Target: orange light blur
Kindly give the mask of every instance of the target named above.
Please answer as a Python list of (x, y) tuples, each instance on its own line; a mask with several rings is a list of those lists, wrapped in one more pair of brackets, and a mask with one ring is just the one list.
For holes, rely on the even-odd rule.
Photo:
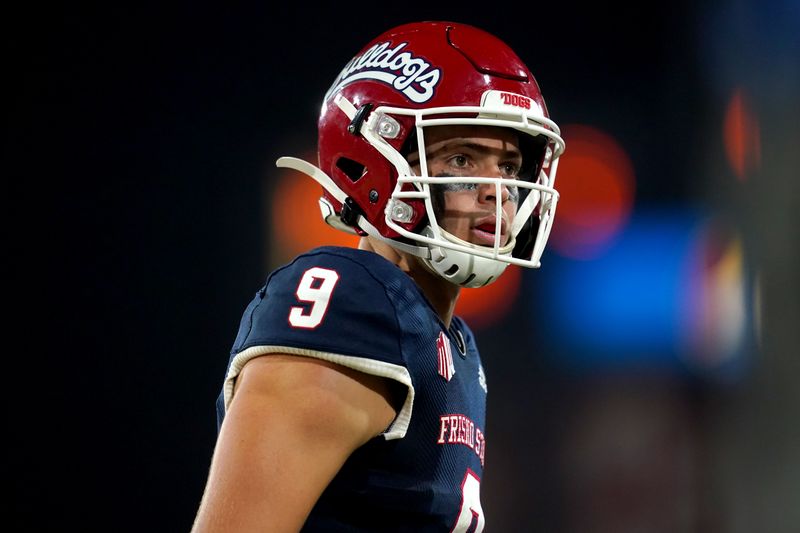
[(728, 162), (739, 181), (745, 181), (749, 173), (758, 168), (761, 161), (760, 130), (758, 117), (752, 110), (744, 92), (741, 88), (737, 88), (733, 93), (728, 103), (724, 119), (723, 132), (725, 151)]
[(572, 124), (564, 127), (562, 131), (567, 148), (559, 164), (555, 187), (561, 194), (553, 228), (550, 246), (563, 255), (577, 259), (592, 259), (600, 254), (628, 220), (633, 206), (635, 190), (635, 178), (632, 164), (626, 152), (618, 142), (606, 133), (586, 125)]
[(297, 171), (286, 169), (279, 169), (276, 186), (271, 201), (271, 216), (272, 242), (270, 258), (273, 265), (281, 264), (297, 255), (316, 247), (326, 245), (350, 247), (358, 247), (358, 237), (335, 229), (327, 225), (320, 215), (319, 200), (323, 193), (322, 187), (311, 178)]
[(472, 329), (479, 329), (487, 327), (498, 322), (508, 314), (519, 292), (522, 278), (520, 266), (510, 265), (498, 280), (487, 286), (480, 288), (462, 289), (456, 306), (455, 313), (463, 318)]

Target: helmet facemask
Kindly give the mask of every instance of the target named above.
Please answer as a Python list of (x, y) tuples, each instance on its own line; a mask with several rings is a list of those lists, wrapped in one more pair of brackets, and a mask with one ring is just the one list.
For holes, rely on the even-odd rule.
[[(558, 157), (564, 148), (557, 126), (545, 117), (539, 116), (534, 120), (527, 114), (520, 112), (487, 113), (487, 107), (460, 107), (416, 110), (380, 107), (375, 109), (362, 130), (366, 139), (389, 160), (397, 171), (398, 177), (384, 213), (386, 225), (400, 235), (404, 241), (418, 243), (426, 252), (417, 253), (432, 270), (449, 281), (465, 287), (483, 286), (496, 280), (509, 264), (537, 268), (552, 224), (558, 193), (552, 186)], [(480, 176), (430, 176), (425, 149), (425, 128), (442, 125), (494, 126), (513, 129), (519, 133), (520, 149), (523, 153), (523, 168), (518, 179)], [(504, 215), (503, 202), (495, 202), (495, 237), (492, 245), (480, 245), (464, 241), (444, 229), (440, 223), (444, 190), (461, 190), (480, 187), (486, 184), (495, 187), (494, 198), (503, 198), (503, 188), (518, 191), (518, 205), (513, 221), (506, 220), (508, 239), (503, 243), (500, 230)], [(418, 154), (417, 172), (413, 172), (408, 159), (386, 143), (379, 133), (388, 123), (395, 122), (393, 115), (414, 116), (416, 147), (410, 150)], [(424, 206), (426, 213), (423, 224), (411, 229), (403, 225), (415, 215), (413, 206)]]

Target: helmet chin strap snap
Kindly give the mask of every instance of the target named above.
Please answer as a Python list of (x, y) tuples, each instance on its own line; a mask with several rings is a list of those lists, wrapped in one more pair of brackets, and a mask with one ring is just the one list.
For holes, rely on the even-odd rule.
[(366, 103), (357, 110), (350, 123), (347, 128), (348, 132), (356, 136), (361, 134), (361, 129), (362, 125), (373, 106), (374, 105), (370, 103)]

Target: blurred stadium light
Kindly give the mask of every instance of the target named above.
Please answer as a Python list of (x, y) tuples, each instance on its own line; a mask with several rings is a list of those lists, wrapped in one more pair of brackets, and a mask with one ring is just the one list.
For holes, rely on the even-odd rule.
[(539, 297), (528, 299), (531, 317), (546, 317), (546, 326), (540, 331), (548, 356), (557, 367), (568, 371), (591, 372), (656, 369), (729, 379), (740, 375), (751, 359), (753, 303), (751, 282), (741, 243), (734, 228), (724, 227), (711, 215), (686, 208), (662, 208), (636, 211), (628, 225), (603, 255), (589, 262), (553, 255), (548, 257), (548, 267), (540, 273), (534, 288)]

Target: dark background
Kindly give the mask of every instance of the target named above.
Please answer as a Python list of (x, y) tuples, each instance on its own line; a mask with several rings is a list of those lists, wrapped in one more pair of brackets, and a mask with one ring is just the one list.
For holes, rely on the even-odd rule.
[[(2, 506), (14, 531), (189, 531), (201, 496), (216, 435), (214, 406), (241, 312), (267, 273), (269, 232), (263, 222), (274, 159), (313, 145), (320, 97), (349, 58), (379, 32), (406, 21), (440, 19), (472, 23), (500, 36), (524, 58), (540, 82), (552, 115), (562, 123), (591, 123), (614, 135), (626, 147), (637, 170), (638, 205), (703, 202), (733, 211), (748, 223), (748, 251), (763, 262), (766, 343), (752, 372), (728, 388), (658, 375), (564, 376), (534, 358), (518, 356), (519, 339), (503, 332), (523, 328), (518, 318), (480, 333), (492, 394), (487, 434), (492, 435), (482, 493), (490, 531), (789, 531), (798, 524), (797, 337), (797, 248), (798, 49), (798, 9), (790, 2), (742, 1), (619, 5), (600, 3), (339, 3), (314, 7), (305, 3), (75, 3), (10, 10), (4, 18), (6, 62), (5, 179), (9, 359), (4, 477), (12, 484)], [(714, 80), (738, 77), (753, 93), (762, 118), (764, 168), (757, 182), (738, 195), (726, 192), (702, 164), (722, 149), (702, 142), (722, 111)], [(579, 461), (588, 429), (572, 422), (589, 406), (620, 403), (644, 409), (643, 419), (667, 420), (671, 442), (655, 437), (651, 456), (620, 458), (625, 465), (575, 478), (564, 465)], [(617, 434), (627, 426), (615, 423), (605, 426)]]

